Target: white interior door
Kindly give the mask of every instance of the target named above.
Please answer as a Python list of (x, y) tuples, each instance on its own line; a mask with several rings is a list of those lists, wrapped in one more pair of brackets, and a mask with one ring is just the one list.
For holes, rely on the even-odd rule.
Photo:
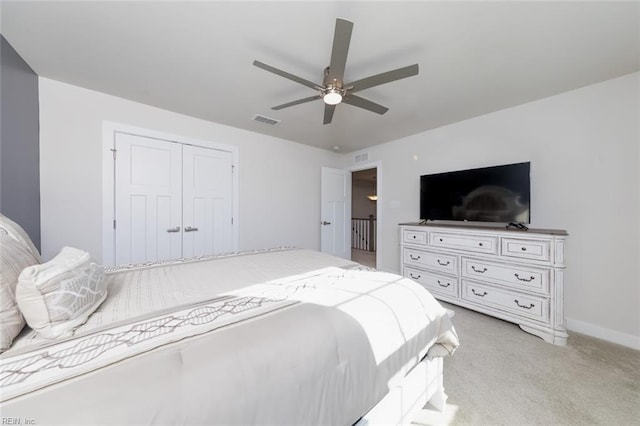
[(232, 156), (230, 152), (185, 145), (183, 151), (183, 256), (187, 257), (233, 251), (232, 224)]
[(115, 147), (117, 154), (115, 165), (115, 225), (115, 264), (135, 263), (168, 259), (180, 257), (182, 249), (181, 233), (182, 221), (182, 148), (180, 144), (127, 134), (117, 133), (115, 140)]
[(351, 219), (351, 172), (344, 170), (323, 167), (321, 173), (321, 251), (330, 254), (347, 259), (351, 259), (350, 229)]

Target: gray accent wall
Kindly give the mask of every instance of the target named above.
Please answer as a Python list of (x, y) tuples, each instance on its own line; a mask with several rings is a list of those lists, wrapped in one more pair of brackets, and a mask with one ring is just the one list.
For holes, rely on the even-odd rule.
[(21, 225), (29, 235), (36, 246), (40, 250), (40, 194), (39, 171), (39, 103), (38, 76), (13, 48), (1, 34), (0, 37), (0, 156), (0, 212)]

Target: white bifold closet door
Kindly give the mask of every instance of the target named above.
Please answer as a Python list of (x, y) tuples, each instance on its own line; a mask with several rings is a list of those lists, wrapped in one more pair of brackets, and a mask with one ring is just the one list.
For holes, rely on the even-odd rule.
[(228, 152), (192, 146), (183, 145), (183, 222), (184, 226), (183, 239), (183, 256), (188, 257), (232, 251), (232, 154)]
[(147, 262), (218, 253), (232, 250), (232, 153), (128, 134), (117, 134), (115, 144), (117, 155), (115, 163), (115, 263), (120, 264)]

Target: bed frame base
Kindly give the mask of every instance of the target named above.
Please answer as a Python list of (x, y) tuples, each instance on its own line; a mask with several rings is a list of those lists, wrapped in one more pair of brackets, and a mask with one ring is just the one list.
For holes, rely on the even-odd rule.
[(439, 411), (444, 411), (447, 399), (443, 384), (443, 361), (441, 357), (433, 360), (423, 360), (410, 372), (400, 384), (390, 389), (389, 393), (354, 425), (363, 426), (379, 424), (392, 425), (409, 424), (420, 410), (428, 403)]

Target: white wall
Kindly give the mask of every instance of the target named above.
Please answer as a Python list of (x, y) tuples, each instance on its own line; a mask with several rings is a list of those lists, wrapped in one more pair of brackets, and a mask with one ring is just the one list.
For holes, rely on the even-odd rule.
[(40, 77), (40, 155), (42, 251), (44, 259), (52, 258), (65, 244), (87, 250), (97, 259), (102, 259), (102, 133), (104, 120), (147, 129), (235, 146), (239, 148), (239, 250), (287, 245), (316, 249), (320, 248), (320, 166), (336, 166), (341, 159), (338, 154), (292, 142), (197, 119)]
[[(565, 305), (569, 328), (640, 349), (640, 180), (639, 125), (640, 73), (630, 75), (394, 141), (370, 149), (371, 159), (380, 161), (384, 180), (380, 182), (379, 195), (384, 223), (379, 224), (378, 245), (386, 247), (378, 265), (379, 269), (399, 271), (398, 223), (419, 220), (419, 176), (424, 174), (525, 161), (532, 161), (532, 227), (566, 229), (570, 234), (566, 250), (567, 265), (565, 292)], [(354, 154), (344, 157), (348, 167)]]

